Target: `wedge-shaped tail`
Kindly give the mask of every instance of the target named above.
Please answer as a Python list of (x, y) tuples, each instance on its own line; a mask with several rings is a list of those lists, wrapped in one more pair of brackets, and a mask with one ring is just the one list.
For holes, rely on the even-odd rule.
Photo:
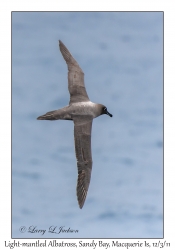
[(46, 113), (46, 114), (43, 115), (38, 117), (37, 120), (55, 120), (59, 119), (59, 116), (56, 114), (58, 113), (56, 109), (55, 111), (51, 111)]
[(71, 115), (69, 111), (69, 107), (67, 106), (61, 109), (56, 110), (48, 112), (47, 113), (43, 115), (38, 117), (37, 120), (72, 120), (72, 119)]

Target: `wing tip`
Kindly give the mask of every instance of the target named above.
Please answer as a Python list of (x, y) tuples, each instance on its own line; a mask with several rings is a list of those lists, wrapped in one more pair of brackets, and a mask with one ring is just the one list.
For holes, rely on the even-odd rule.
[(85, 173), (83, 172), (84, 173), (79, 173), (78, 175), (77, 190), (77, 198), (80, 209), (82, 209), (83, 206), (85, 202), (88, 190), (89, 189), (84, 187), (86, 186), (85, 183)]
[(58, 40), (60, 49), (61, 51), (61, 46), (64, 46), (63, 42), (60, 40)]
[(82, 209), (84, 204), (85, 203), (81, 204), (79, 202), (79, 208)]
[(85, 196), (85, 199), (81, 200), (80, 200), (78, 196), (77, 195), (78, 200), (79, 208), (82, 209), (84, 205), (86, 198)]
[(59, 41), (59, 47), (63, 57), (66, 62), (68, 66), (68, 68), (70, 64), (75, 66), (77, 71), (83, 73), (84, 76), (83, 70), (82, 70), (77, 62), (72, 55), (68, 49), (60, 39)]

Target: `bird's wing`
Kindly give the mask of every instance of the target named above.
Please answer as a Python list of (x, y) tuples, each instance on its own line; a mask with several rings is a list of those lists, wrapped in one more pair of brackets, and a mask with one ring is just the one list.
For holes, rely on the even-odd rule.
[(67, 64), (68, 68), (68, 87), (70, 94), (70, 100), (69, 104), (79, 102), (89, 101), (89, 98), (86, 91), (84, 83), (84, 74), (82, 70), (78, 64), (64, 44), (59, 40), (59, 44), (60, 50)]
[(93, 117), (91, 116), (78, 116), (78, 115), (73, 117), (74, 123), (74, 130), (75, 150), (76, 154), (78, 171), (77, 190), (77, 196), (80, 209), (81, 208), (83, 207), (86, 197), (88, 189), (90, 182), (92, 166), (91, 144), (91, 130)]

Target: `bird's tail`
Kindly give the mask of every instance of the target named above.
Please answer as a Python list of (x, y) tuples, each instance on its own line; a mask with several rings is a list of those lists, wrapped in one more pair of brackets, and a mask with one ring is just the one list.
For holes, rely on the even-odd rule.
[(37, 120), (58, 120), (59, 119), (59, 115), (57, 115), (57, 110), (55, 110), (53, 111), (47, 112), (47, 113), (43, 115), (38, 117)]
[(72, 117), (70, 113), (69, 115), (69, 107), (65, 107), (61, 109), (48, 112), (47, 113), (43, 115), (38, 117), (37, 120), (72, 120)]

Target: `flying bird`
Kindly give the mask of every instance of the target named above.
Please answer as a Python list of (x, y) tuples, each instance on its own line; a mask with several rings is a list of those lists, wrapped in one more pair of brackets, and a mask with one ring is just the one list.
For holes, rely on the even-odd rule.
[(59, 44), (60, 50), (65, 61), (68, 67), (68, 86), (70, 97), (69, 105), (60, 109), (48, 112), (45, 114), (36, 118), (39, 120), (72, 120), (74, 123), (74, 135), (75, 149), (77, 161), (78, 174), (77, 187), (77, 197), (80, 209), (84, 204), (87, 194), (90, 182), (92, 167), (91, 141), (91, 133), (92, 123), (93, 119), (101, 115), (106, 114), (112, 117), (112, 116), (104, 105), (91, 102), (86, 91), (84, 80), (84, 74), (82, 70), (78, 64), (64, 44), (59, 40)]

